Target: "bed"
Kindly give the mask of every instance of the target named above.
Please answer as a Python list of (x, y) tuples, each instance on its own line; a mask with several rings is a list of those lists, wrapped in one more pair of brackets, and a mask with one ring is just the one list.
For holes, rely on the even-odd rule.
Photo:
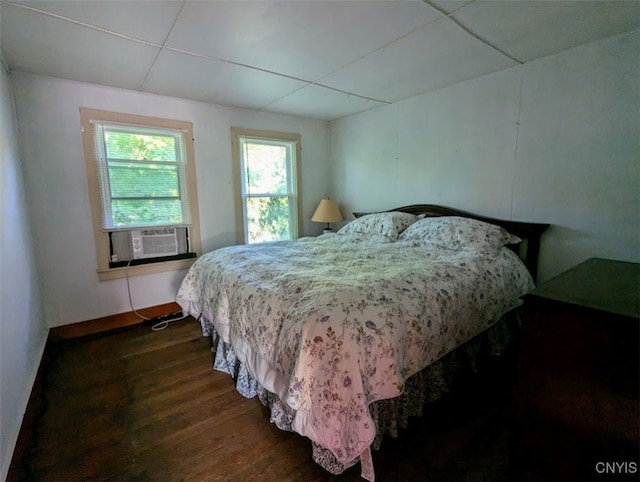
[(188, 271), (176, 298), (184, 312), (200, 320), (204, 334), (213, 338), (214, 367), (235, 377), (237, 390), (246, 397), (256, 396), (271, 409), (271, 420), (281, 429), (294, 431), (312, 440), (313, 459), (335, 475), (360, 461), (364, 479), (375, 480), (370, 450), (378, 447), (384, 434), (396, 435), (412, 415), (419, 415), (424, 404), (446, 393), (447, 377), (463, 364), (476, 364), (483, 353), (502, 350), (516, 321), (521, 296), (534, 287), (540, 237), (547, 225), (493, 219), (435, 205), (413, 205), (376, 213), (354, 213), (356, 219), (334, 233), (293, 241), (224, 247), (201, 256)]

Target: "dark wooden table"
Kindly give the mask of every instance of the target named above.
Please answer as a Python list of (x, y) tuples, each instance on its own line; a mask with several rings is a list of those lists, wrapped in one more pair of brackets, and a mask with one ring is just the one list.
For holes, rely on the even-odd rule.
[(640, 472), (639, 455), (639, 403), (638, 399), (640, 302), (640, 264), (596, 258), (592, 258), (544, 283), (526, 295), (520, 359), (514, 397), (510, 458), (513, 478), (528, 480), (638, 480)]

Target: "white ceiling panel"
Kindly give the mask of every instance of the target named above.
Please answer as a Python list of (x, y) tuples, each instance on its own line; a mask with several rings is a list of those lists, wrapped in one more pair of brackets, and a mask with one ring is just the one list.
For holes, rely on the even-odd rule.
[(190, 99), (244, 108), (258, 109), (306, 85), (302, 82), (288, 78), (249, 68), (168, 50), (164, 50), (153, 68), (144, 89), (159, 94), (181, 97), (184, 91), (190, 92)]
[(41, 14), (28, 11), (8, 4), (2, 6), (2, 50), (11, 68), (67, 79), (131, 89), (138, 89), (160, 48), (131, 41)]
[(155, 0), (151, 1), (129, 0), (17, 0), (16, 3), (66, 17), (111, 31), (138, 39), (158, 44), (162, 44), (179, 13), (183, 4), (183, 0)]
[(282, 73), (301, 79), (312, 81), (387, 44), (395, 39), (435, 20), (442, 15), (421, 1), (324, 1), (228, 2), (188, 2), (170, 37), (168, 45), (218, 58), (256, 66), (273, 72)]
[(10, 69), (227, 105), (332, 120), (490, 73), (583, 44), (640, 28), (640, 0), (517, 0), (244, 0), (0, 0), (0, 27), (2, 54)]
[(385, 105), (384, 103), (370, 100), (314, 85), (309, 86), (267, 106), (264, 110), (322, 120), (332, 120)]
[(394, 102), (415, 95), (513, 66), (514, 62), (466, 33), (449, 19), (443, 18), (434, 23), (320, 80), (320, 84), (348, 91), (355, 89), (361, 95), (383, 101)]
[(454, 18), (483, 38), (524, 62), (559, 52), (578, 45), (635, 29), (640, 26), (640, 4), (637, 0), (595, 1), (590, 0), (576, 1), (543, 1), (477, 1), (454, 14)]

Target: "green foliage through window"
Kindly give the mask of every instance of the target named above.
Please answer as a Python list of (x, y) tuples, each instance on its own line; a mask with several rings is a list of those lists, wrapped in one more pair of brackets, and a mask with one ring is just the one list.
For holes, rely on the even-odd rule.
[(105, 125), (101, 130), (102, 148), (104, 161), (102, 179), (104, 201), (107, 205), (105, 210), (106, 222), (110, 227), (138, 227), (182, 224), (186, 222), (185, 215), (186, 199), (183, 199), (184, 167), (181, 149), (181, 136), (177, 133), (149, 132), (143, 129)]
[(243, 175), (243, 196), (245, 204), (245, 219), (246, 239), (247, 243), (287, 240), (295, 238), (295, 186), (293, 181), (295, 165), (294, 143), (290, 141), (282, 141), (259, 139), (241, 138), (241, 160)]
[(289, 208), (289, 201), (288, 197), (255, 197), (247, 199), (247, 217), (248, 237), (250, 243), (287, 240), (291, 239)]

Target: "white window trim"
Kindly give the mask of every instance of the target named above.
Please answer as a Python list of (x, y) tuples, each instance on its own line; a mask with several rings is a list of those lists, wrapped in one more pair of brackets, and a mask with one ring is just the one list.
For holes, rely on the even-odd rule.
[(190, 240), (190, 251), (195, 252), (198, 257), (201, 253), (201, 243), (195, 167), (195, 159), (193, 139), (193, 124), (190, 122), (113, 112), (87, 108), (80, 108), (80, 112), (88, 187), (92, 215), (97, 261), (97, 273), (100, 280), (105, 280), (185, 269), (193, 264), (194, 259), (164, 261), (141, 265), (131, 266), (127, 268), (109, 268), (109, 261), (110, 256), (108, 234), (102, 228), (102, 196), (95, 149), (94, 128), (91, 121), (110, 122), (179, 130), (184, 131), (184, 146), (186, 151), (188, 200), (191, 219), (191, 225), (189, 230)]
[(293, 181), (295, 188), (295, 195), (294, 197), (297, 213), (295, 221), (295, 230), (293, 234), (294, 239), (299, 238), (302, 231), (301, 174), (301, 134), (233, 127), (231, 128), (233, 172), (235, 183), (236, 240), (238, 244), (245, 244), (245, 227), (244, 202), (242, 192), (242, 180), (240, 152), (240, 139), (245, 137), (269, 140), (293, 142), (295, 146), (295, 177)]

